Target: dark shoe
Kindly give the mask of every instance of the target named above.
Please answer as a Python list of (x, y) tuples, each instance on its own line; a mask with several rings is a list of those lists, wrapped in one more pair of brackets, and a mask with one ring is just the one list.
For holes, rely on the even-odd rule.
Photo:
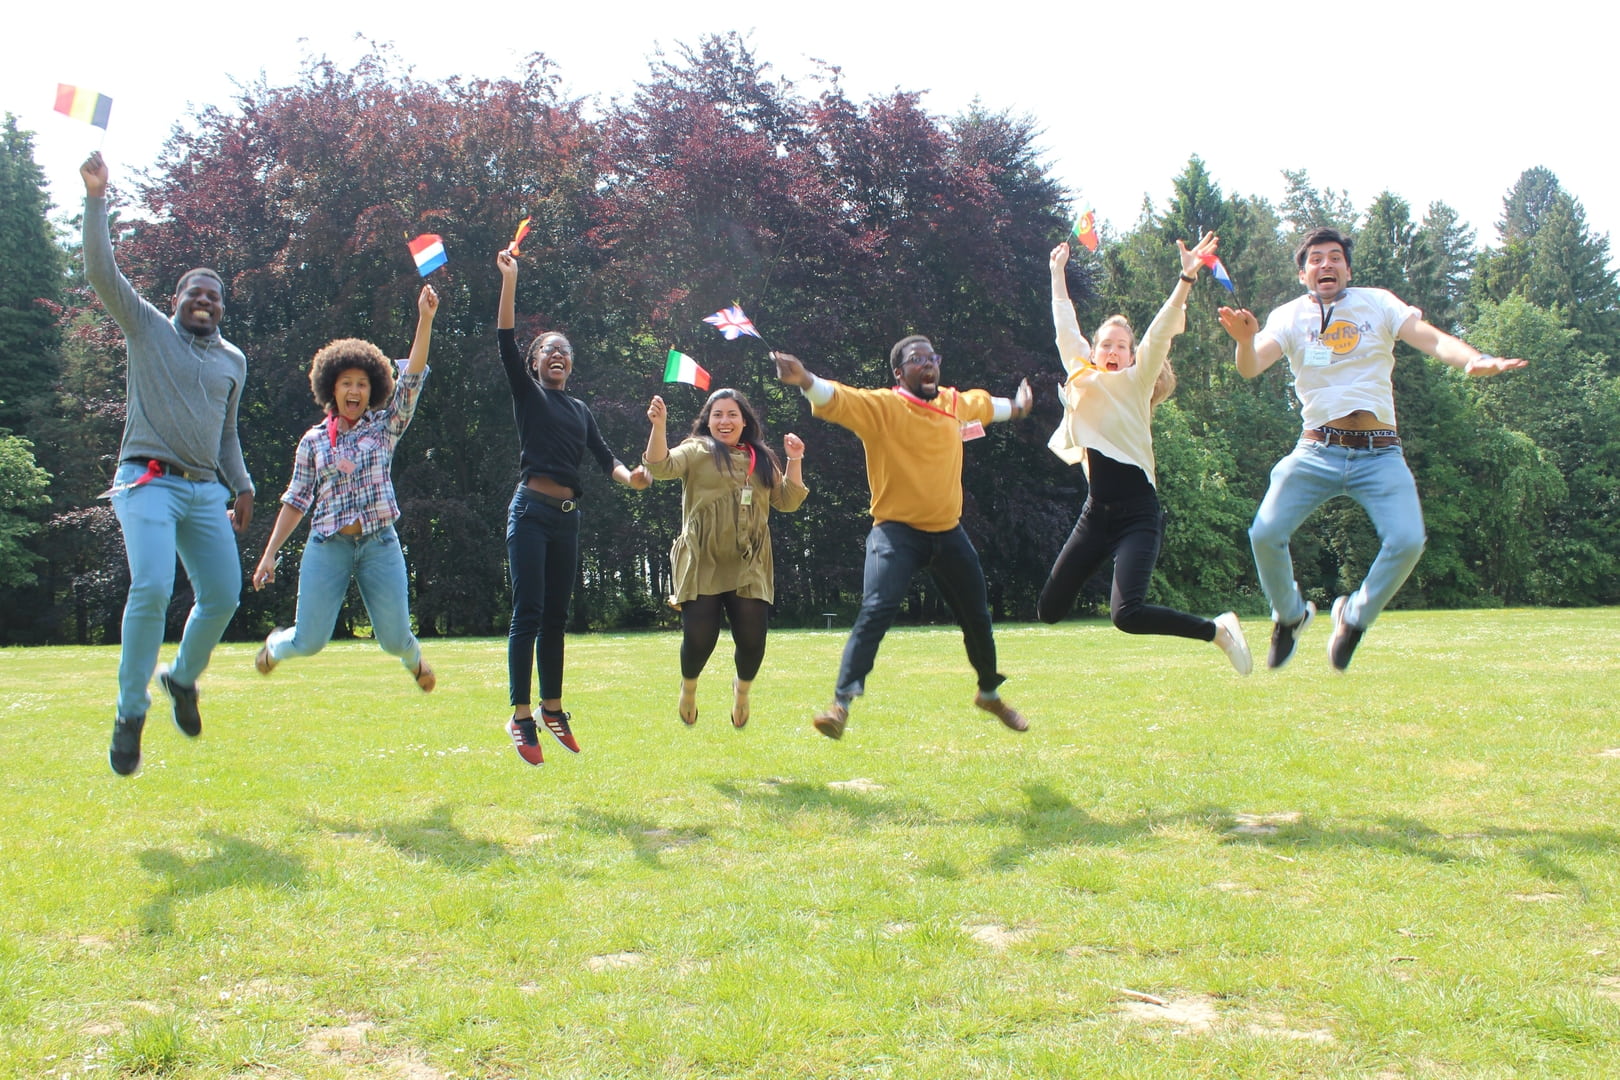
[(561, 711), (554, 711), (542, 707), (541, 719), (545, 726), (564, 747), (577, 754), (581, 749), (571, 731), (570, 724), (571, 714)]
[(507, 729), (520, 756), (525, 762), (537, 766), (543, 764), (543, 753), (538, 742), (536, 724), (532, 717), (520, 719), (514, 716), (507, 725)]
[(193, 738), (200, 736), (202, 729), (202, 723), (198, 707), (198, 692), (195, 686), (185, 687), (174, 680), (168, 668), (163, 668), (158, 673), (158, 679), (165, 693), (171, 698), (173, 721), (176, 727), (183, 735)]
[(975, 696), (974, 703), (976, 707), (992, 714), (1008, 728), (1014, 731), (1023, 732), (1028, 730), (1029, 724), (1026, 718), (999, 698), (986, 698), (982, 692)]
[(138, 717), (116, 717), (109, 753), (109, 763), (114, 772), (122, 776), (131, 776), (138, 772), (142, 764), (141, 737), (145, 719), (143, 715)]
[(1341, 672), (1347, 669), (1356, 648), (1364, 633), (1364, 629), (1356, 627), (1345, 620), (1343, 613), (1348, 603), (1348, 596), (1339, 596), (1334, 602), (1331, 612), (1334, 628), (1328, 643), (1328, 654), (1331, 666)]
[(830, 706), (814, 715), (812, 722), (815, 729), (826, 737), (839, 740), (847, 727), (848, 708), (835, 700)]
[(1314, 603), (1306, 602), (1306, 614), (1294, 624), (1274, 623), (1267, 663), (1269, 669), (1278, 669), (1286, 665), (1293, 655), (1299, 638), (1314, 618), (1316, 611)]

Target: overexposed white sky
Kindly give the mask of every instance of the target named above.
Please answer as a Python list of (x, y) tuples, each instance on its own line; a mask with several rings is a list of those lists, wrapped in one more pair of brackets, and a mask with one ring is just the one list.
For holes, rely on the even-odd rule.
[[(3, 21), (11, 46), (0, 72), (0, 106), (36, 135), (36, 151), (59, 207), (75, 207), (82, 194), (76, 165), (100, 145), (117, 179), (152, 164), (172, 125), (186, 123), (192, 104), (230, 107), (236, 86), (264, 74), (274, 83), (290, 82), (306, 55), (326, 55), (345, 67), (366, 50), (357, 36), (388, 43), (424, 78), (516, 76), (524, 54), (540, 50), (556, 61), (568, 92), (606, 99), (632, 93), (654, 52), (732, 29), (746, 34), (757, 57), (810, 93), (815, 58), (840, 66), (846, 90), (856, 100), (897, 89), (923, 91), (927, 109), (948, 116), (974, 102), (1034, 116), (1054, 173), (1118, 232), (1133, 226), (1146, 196), (1161, 207), (1190, 155), (1199, 154), (1224, 192), (1281, 198), (1283, 169), (1306, 169), (1316, 184), (1345, 192), (1363, 209), (1385, 188), (1407, 199), (1419, 219), (1431, 201), (1444, 200), (1490, 244), (1504, 194), (1525, 168), (1545, 165), (1585, 206), (1593, 232), (1612, 234), (1620, 227), (1620, 191), (1606, 71), (1614, 66), (1599, 8), (1564, 0), (1517, 6), (1386, 0), (1317, 4), (1263, 0), (1161, 0), (1160, 4), (1060, 4), (1014, 0), (953, 7), (836, 0), (777, 8), (711, 2), (506, 5), (496, 2), (418, 9), (378, 0), (289, 0), (264, 8), (224, 4), (152, 8), (89, 0), (66, 6), (32, 4)], [(52, 112), (58, 81), (98, 90), (114, 99), (108, 134)]]

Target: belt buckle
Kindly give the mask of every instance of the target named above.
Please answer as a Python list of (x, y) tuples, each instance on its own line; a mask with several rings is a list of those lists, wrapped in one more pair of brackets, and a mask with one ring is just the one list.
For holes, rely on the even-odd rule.
[(572, 513), (577, 507), (576, 500), (570, 499), (559, 500), (558, 508), (565, 513)]

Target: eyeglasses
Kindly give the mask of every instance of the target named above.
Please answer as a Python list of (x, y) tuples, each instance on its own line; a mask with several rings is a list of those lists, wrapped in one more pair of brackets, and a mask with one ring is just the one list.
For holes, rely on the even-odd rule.
[(943, 361), (942, 355), (936, 352), (912, 353), (902, 357), (901, 366), (931, 363), (938, 365)]
[(540, 346), (536, 351), (536, 355), (560, 354), (566, 356), (572, 356), (572, 350), (567, 346), (553, 342), (549, 342)]

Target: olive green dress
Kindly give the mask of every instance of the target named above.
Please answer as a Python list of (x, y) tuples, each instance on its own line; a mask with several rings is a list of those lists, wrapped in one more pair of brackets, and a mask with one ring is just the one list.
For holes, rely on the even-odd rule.
[(739, 447), (731, 453), (732, 471), (718, 469), (706, 439), (693, 437), (671, 449), (667, 458), (657, 462), (643, 461), (654, 479), (683, 481), (683, 527), (670, 549), (675, 588), (669, 602), (676, 607), (699, 596), (736, 592), (738, 596), (774, 602), (773, 559), (768, 519), (771, 508), (790, 513), (802, 505), (809, 492), (804, 485), (791, 483), (785, 475), (773, 490), (757, 468), (750, 474), (748, 449)]

